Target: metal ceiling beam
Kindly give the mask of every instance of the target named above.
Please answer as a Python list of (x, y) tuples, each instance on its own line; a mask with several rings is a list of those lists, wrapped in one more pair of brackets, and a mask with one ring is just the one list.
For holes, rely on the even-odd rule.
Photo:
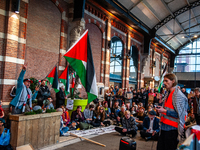
[[(186, 32), (182, 26), (177, 19), (176, 16), (174, 16), (173, 12), (172, 12), (166, 3), (162, 0), (161, 1), (170, 13), (172, 15), (176, 22), (182, 30), (182, 31), (186, 33)], [(190, 38), (187, 39), (190, 40), (192, 42)]]
[[(152, 7), (144, 0), (142, 2), (145, 7), (147, 7), (148, 10), (149, 8), (149, 10), (158, 21), (161, 22), (161, 18), (160, 20), (158, 16)], [(165, 24), (166, 28), (173, 34), (175, 33)], [(177, 41), (182, 45), (184, 44), (176, 37)]]
[(190, 4), (190, 6), (186, 5), (188, 6), (183, 7), (175, 12), (173, 14), (167, 5), (163, 0), (161, 0), (166, 7), (168, 11), (169, 11), (171, 15), (168, 16), (161, 21), (161, 22), (154, 26), (154, 29), (157, 30), (165, 24), (166, 24), (173, 19), (183, 13), (189, 10), (191, 8), (189, 7), (194, 8), (200, 5), (200, 0), (197, 1)]
[(138, 5), (141, 1), (142, 1), (144, 0), (140, 0), (136, 3), (131, 5), (128, 9), (129, 12), (131, 10)]
[[(166, 41), (167, 42), (173, 38), (177, 35), (181, 33), (183, 31), (181, 31), (177, 33), (176, 34)], [(189, 28), (191, 29), (195, 27), (200, 25), (200, 24), (197, 24), (191, 27)], [(188, 28), (184, 29), (186, 30), (190, 29)], [(184, 34), (185, 34), (185, 33), (184, 32)], [(160, 35), (159, 34), (159, 36), (160, 36)]]
[[(195, 20), (198, 25), (198, 20), (197, 20), (193, 10), (191, 7), (191, 12), (192, 12)], [(188, 0), (185, 1), (188, 3), (189, 7), (190, 5), (190, 4)], [(191, 19), (190, 18), (190, 20), (191, 20)], [(200, 29), (200, 26), (199, 27)]]
[(129, 13), (127, 8), (126, 8), (120, 3), (116, 0), (105, 0), (108, 4), (117, 9), (117, 11), (126, 17), (141, 29), (147, 34), (150, 35), (150, 33), (151, 29), (147, 26), (139, 19), (134, 15)]
[(157, 38), (157, 35), (154, 39), (156, 40), (164, 46), (171, 52), (174, 54), (175, 54), (175, 50), (169, 45), (166, 43), (160, 38), (159, 39), (159, 35)]

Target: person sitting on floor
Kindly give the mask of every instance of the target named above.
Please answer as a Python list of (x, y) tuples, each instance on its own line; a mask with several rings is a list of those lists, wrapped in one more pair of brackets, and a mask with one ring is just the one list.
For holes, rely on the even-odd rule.
[(118, 101), (115, 101), (113, 108), (111, 110), (111, 116), (113, 119), (117, 119), (118, 114), (120, 110), (119, 103)]
[(81, 106), (77, 106), (77, 109), (76, 110), (72, 112), (71, 117), (71, 121), (73, 122), (74, 121), (78, 124), (80, 123), (78, 122), (83, 122), (84, 120), (84, 115), (82, 111), (81, 113), (82, 107)]
[(130, 111), (132, 116), (135, 117), (136, 117), (137, 113), (135, 108), (134, 105), (131, 109), (131, 111)]
[(106, 117), (106, 113), (104, 107), (100, 106), (99, 111), (97, 114), (96, 118), (93, 123), (92, 125), (95, 127), (104, 126), (110, 125), (110, 121), (105, 121)]
[(118, 114), (117, 119), (117, 123), (118, 125), (122, 124), (122, 120), (125, 116), (126, 107), (125, 109), (125, 107), (121, 107), (121, 110)]
[(154, 116), (156, 116), (156, 112), (153, 110), (149, 112), (148, 116), (144, 118), (143, 125), (143, 130), (140, 131), (141, 137), (146, 139), (147, 140), (151, 139), (156, 140), (158, 139), (160, 125), (159, 127), (159, 119)]
[(4, 115), (4, 111), (2, 107), (2, 102), (0, 102), (0, 120), (3, 124), (4, 126), (5, 122)]
[[(67, 127), (66, 126), (64, 123), (64, 122), (62, 118), (62, 114), (60, 117), (60, 136), (66, 135), (66, 132), (70, 129)], [(63, 112), (63, 109), (61, 108), (57, 108), (56, 111), (59, 112)]]
[(94, 105), (92, 104), (88, 106), (90, 107), (89, 108), (84, 110), (83, 112), (85, 119), (86, 124), (87, 123), (91, 123), (93, 119), (93, 117)]
[(103, 104), (105, 105), (103, 105), (106, 113), (107, 118), (110, 119), (111, 111), (111, 110), (108, 106), (108, 102), (106, 100)]
[(185, 130), (186, 130), (192, 126), (196, 125), (196, 122), (194, 113), (191, 113), (191, 116), (187, 117), (186, 121), (185, 122)]
[(71, 121), (70, 118), (68, 110), (66, 110), (66, 108), (62, 105), (61, 107), (63, 110), (62, 118), (64, 123), (66, 126), (72, 123), (69, 122)]
[(134, 118), (130, 116), (130, 111), (126, 110), (128, 111), (125, 111), (125, 116), (122, 120), (122, 126), (124, 127), (115, 127), (115, 130), (121, 134), (123, 135), (130, 134), (131, 137), (135, 137), (137, 133), (138, 128), (137, 128), (135, 119)]
[(136, 117), (139, 119), (135, 121), (139, 124), (137, 125), (139, 130), (142, 130), (143, 128), (142, 123), (143, 125), (143, 121), (146, 116), (146, 114), (144, 112), (145, 108), (144, 110), (144, 107), (140, 107), (138, 112), (136, 116)]

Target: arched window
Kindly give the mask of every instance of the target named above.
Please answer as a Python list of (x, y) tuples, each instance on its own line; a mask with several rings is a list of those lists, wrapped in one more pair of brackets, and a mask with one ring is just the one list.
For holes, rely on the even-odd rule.
[(130, 60), (130, 75), (129, 73), (130, 78), (135, 79), (136, 81), (137, 76), (136, 72), (137, 74), (136, 70), (133, 59), (132, 57)]
[(179, 54), (175, 59), (175, 63), (174, 72), (200, 72), (200, 39), (195, 40), (193, 43), (191, 43), (189, 44), (182, 49), (180, 50)]
[(121, 41), (118, 37), (113, 37), (111, 41), (110, 62), (110, 74), (118, 75), (121, 76), (122, 72), (122, 67), (123, 51), (123, 45)]

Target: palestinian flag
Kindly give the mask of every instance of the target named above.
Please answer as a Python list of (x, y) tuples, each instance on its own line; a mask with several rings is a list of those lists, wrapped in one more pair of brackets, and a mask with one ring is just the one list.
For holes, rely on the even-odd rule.
[(169, 63), (166, 64), (164, 69), (160, 80), (159, 83), (158, 93), (162, 92), (160, 91), (162, 87), (163, 83), (164, 77), (167, 71), (167, 64)]
[(75, 83), (75, 73), (72, 73), (72, 86), (71, 84), (72, 91), (71, 95), (73, 95), (74, 91)]
[(59, 92), (58, 78), (57, 67), (58, 66), (55, 66), (52, 71), (48, 74), (46, 78), (47, 78), (52, 86), (52, 89), (53, 87), (56, 93)]
[(67, 66), (60, 76), (59, 79), (65, 86), (65, 93), (67, 96), (70, 92), (69, 83), (69, 67)]
[(88, 103), (89, 103), (95, 99), (96, 99), (98, 94), (97, 89), (96, 78), (94, 66), (93, 61), (92, 53), (89, 38), (88, 31), (87, 29), (75, 44), (70, 48), (64, 56), (69, 63), (75, 71), (76, 73), (79, 77), (83, 86), (84, 86), (88, 95)]

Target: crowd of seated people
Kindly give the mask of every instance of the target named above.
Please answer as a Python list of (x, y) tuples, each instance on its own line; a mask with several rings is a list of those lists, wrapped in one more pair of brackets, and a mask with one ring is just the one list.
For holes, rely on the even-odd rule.
[[(64, 133), (70, 130), (75, 130), (79, 128), (81, 123), (89, 124), (93, 127), (107, 126), (112, 124), (116, 125), (116, 131), (123, 135), (129, 135), (133, 137), (137, 134), (137, 130), (140, 130), (141, 137), (147, 140), (152, 139), (157, 141), (159, 133), (160, 128), (159, 123), (159, 117), (157, 112), (155, 108), (158, 106), (163, 106), (163, 99), (166, 93), (165, 89), (160, 88), (160, 92), (156, 89), (145, 88), (137, 89), (137, 90), (132, 88), (122, 89), (117, 87), (110, 86), (110, 87), (105, 94), (105, 100), (96, 104), (89, 104), (84, 111), (81, 106), (77, 106), (76, 110), (72, 112), (70, 117), (68, 111), (64, 105), (64, 100), (66, 98), (62, 89), (58, 95), (57, 93), (56, 108), (64, 113), (61, 116), (61, 126), (60, 130)], [(192, 125), (200, 124), (200, 109), (197, 108), (200, 106), (200, 97), (199, 88), (196, 88), (188, 94), (186, 93), (185, 88), (180, 89), (188, 99), (188, 105), (189, 103), (188, 112), (189, 114), (185, 124), (185, 130), (190, 129)], [(45, 81), (42, 81), (42, 85), (39, 90), (38, 93), (39, 104), (43, 110), (47, 109), (54, 108), (52, 98), (49, 94), (48, 88), (45, 84)], [(0, 121), (5, 123), (3, 110), (0, 106)]]

